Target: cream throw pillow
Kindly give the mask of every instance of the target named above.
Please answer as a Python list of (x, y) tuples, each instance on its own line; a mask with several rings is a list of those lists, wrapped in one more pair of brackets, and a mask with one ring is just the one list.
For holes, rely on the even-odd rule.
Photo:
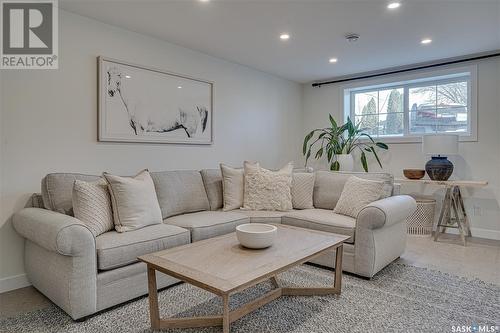
[[(243, 206), (244, 186), (244, 172), (243, 168), (233, 168), (224, 164), (220, 164), (221, 174), (222, 174), (223, 196), (223, 211), (227, 211), (241, 208)], [(254, 165), (258, 166), (258, 163), (254, 163)]]
[(294, 172), (292, 179), (292, 187), (291, 191), (292, 197), (292, 205), (294, 209), (310, 209), (314, 208), (313, 203), (313, 197), (315, 177), (315, 173), (298, 172)]
[(344, 186), (339, 199), (334, 209), (334, 213), (350, 216), (356, 218), (360, 211), (367, 205), (375, 201), (380, 199), (384, 191), (384, 182), (364, 179), (354, 176), (349, 177)]
[(104, 173), (103, 176), (106, 179), (111, 196), (114, 218), (115, 229), (119, 232), (124, 232), (138, 229), (150, 225), (162, 223), (162, 216), (155, 190), (154, 184), (148, 170), (143, 170), (133, 177), (122, 177)]
[(288, 211), (292, 209), (292, 200), (291, 191), (293, 164), (289, 163), (284, 167), (277, 171), (273, 171), (262, 168), (258, 165), (244, 162), (244, 200), (243, 209), (250, 210)]
[(101, 234), (114, 229), (113, 219), (113, 215), (110, 196), (107, 185), (107, 182), (103, 179), (92, 182), (87, 182), (79, 180), (75, 180), (72, 192), (72, 204), (75, 218), (79, 219), (83, 223), (87, 226), (95, 237)]

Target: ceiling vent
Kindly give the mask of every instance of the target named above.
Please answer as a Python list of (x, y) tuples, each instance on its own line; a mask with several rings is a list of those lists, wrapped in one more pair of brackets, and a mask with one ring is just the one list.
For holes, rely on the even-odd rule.
[(358, 40), (360, 36), (358, 34), (354, 33), (349, 33), (351, 34), (346, 34), (345, 37), (348, 42), (356, 42)]

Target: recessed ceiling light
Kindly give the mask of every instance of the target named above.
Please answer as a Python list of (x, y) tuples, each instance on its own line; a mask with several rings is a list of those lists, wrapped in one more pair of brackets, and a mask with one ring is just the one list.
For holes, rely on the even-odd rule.
[(198, 0), (201, 2), (210, 2), (210, 0)]
[(289, 36), (291, 35), (284, 33), (280, 35), (280, 39), (283, 40), (287, 40), (291, 37)]
[(421, 44), (430, 44), (432, 41), (432, 39), (428, 38), (423, 39), (421, 40)]
[(176, 88), (181, 89), (182, 89), (182, 86), (179, 86)]
[(126, 78), (129, 79), (132, 77), (129, 75), (125, 75)]
[(330, 58), (329, 61), (331, 63), (335, 63), (339, 60), (336, 58)]
[(400, 7), (401, 4), (398, 2), (391, 2), (393, 3), (389, 3), (387, 6), (388, 9), (395, 9), (399, 7)]

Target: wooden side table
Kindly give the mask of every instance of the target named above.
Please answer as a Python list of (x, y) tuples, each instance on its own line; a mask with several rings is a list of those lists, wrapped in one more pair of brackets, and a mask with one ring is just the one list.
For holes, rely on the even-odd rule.
[(460, 189), (462, 187), (472, 187), (477, 188), (489, 185), (487, 181), (462, 181), (458, 180), (438, 181), (427, 179), (412, 180), (410, 179), (396, 179), (395, 182), (404, 183), (427, 184), (431, 185), (444, 186), (446, 190), (445, 197), (441, 209), (438, 222), (434, 234), (434, 240), (436, 241), (441, 234), (445, 232), (447, 228), (454, 228), (459, 229), (460, 234), (464, 247), (466, 244), (466, 238), (471, 236), (470, 224), (468, 219)]

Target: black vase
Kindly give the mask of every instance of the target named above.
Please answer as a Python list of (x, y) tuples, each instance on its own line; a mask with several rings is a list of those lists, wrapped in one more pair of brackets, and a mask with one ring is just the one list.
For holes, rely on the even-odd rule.
[(449, 179), (453, 172), (454, 167), (452, 163), (446, 157), (438, 156), (439, 157), (434, 157), (425, 164), (425, 169), (430, 179), (440, 181), (445, 181)]

